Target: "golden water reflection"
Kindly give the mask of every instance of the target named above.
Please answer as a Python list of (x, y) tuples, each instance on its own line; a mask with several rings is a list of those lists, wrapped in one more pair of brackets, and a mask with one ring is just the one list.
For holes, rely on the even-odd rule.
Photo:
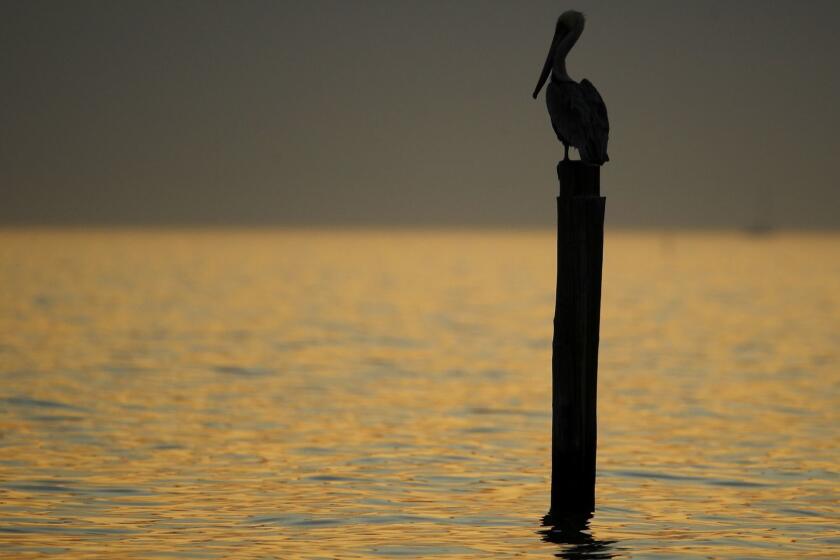
[(0, 238), (0, 547), (18, 559), (60, 552), (66, 556), (347, 558), (420, 557), (474, 558), (500, 556), (587, 558), (640, 557), (825, 558), (837, 549), (838, 348), (840, 344), (840, 235), (787, 235), (753, 238), (730, 234), (607, 233), (599, 393), (598, 510), (583, 526), (540, 527), (548, 498), (550, 415), (550, 346), (554, 277), (553, 233), (543, 232), (119, 231), (7, 231)]

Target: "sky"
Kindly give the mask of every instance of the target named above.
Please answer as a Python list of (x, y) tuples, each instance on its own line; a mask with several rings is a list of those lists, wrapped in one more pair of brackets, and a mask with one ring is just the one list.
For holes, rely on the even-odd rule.
[(685, 0), (583, 1), (413, 0), (180, 1), (0, 0), (0, 225), (104, 225), (459, 226), (548, 227), (555, 221), (556, 163), (563, 151), (550, 127), (543, 97), (531, 98), (559, 13), (572, 8), (585, 11), (588, 26), (567, 60), (571, 77), (591, 79), (606, 101), (611, 119), (610, 160), (601, 171), (609, 227), (745, 227), (758, 222), (793, 228), (840, 228), (840, 193), (836, 169), (840, 155), (839, 1)]

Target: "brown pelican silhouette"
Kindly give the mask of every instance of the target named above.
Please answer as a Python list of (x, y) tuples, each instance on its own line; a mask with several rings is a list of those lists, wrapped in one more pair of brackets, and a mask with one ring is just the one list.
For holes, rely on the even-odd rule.
[(592, 83), (584, 79), (578, 84), (567, 74), (565, 61), (568, 54), (581, 35), (585, 25), (585, 19), (582, 13), (575, 11), (567, 11), (558, 18), (555, 32), (549, 52), (533, 95), (535, 99), (551, 73), (551, 80), (547, 88), (546, 101), (552, 125), (557, 137), (564, 146), (564, 161), (568, 159), (568, 150), (570, 145), (578, 149), (582, 162), (601, 165), (610, 159), (607, 154), (609, 127), (607, 110), (602, 98)]

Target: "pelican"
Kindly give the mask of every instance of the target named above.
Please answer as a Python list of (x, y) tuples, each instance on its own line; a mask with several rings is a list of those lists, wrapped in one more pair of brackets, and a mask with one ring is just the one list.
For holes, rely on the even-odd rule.
[(607, 148), (609, 125), (606, 106), (594, 85), (586, 79), (576, 82), (567, 74), (565, 62), (568, 54), (581, 35), (585, 24), (584, 14), (576, 11), (566, 11), (558, 19), (554, 36), (543, 68), (533, 95), (535, 100), (551, 73), (551, 79), (546, 92), (546, 102), (552, 125), (557, 137), (564, 147), (564, 161), (568, 160), (569, 145), (578, 148), (582, 162), (600, 165), (608, 161)]

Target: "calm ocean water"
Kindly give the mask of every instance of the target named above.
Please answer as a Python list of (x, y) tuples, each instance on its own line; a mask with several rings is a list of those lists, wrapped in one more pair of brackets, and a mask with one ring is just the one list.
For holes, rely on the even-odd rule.
[(553, 232), (131, 231), (0, 231), (0, 556), (23, 558), (60, 554), (62, 558), (491, 558), (828, 558), (840, 556), (838, 453), (840, 349), (840, 235), (607, 233), (599, 387), (598, 508), (588, 525), (550, 531), (539, 523), (548, 506), (550, 459), (550, 349), (554, 278)]

